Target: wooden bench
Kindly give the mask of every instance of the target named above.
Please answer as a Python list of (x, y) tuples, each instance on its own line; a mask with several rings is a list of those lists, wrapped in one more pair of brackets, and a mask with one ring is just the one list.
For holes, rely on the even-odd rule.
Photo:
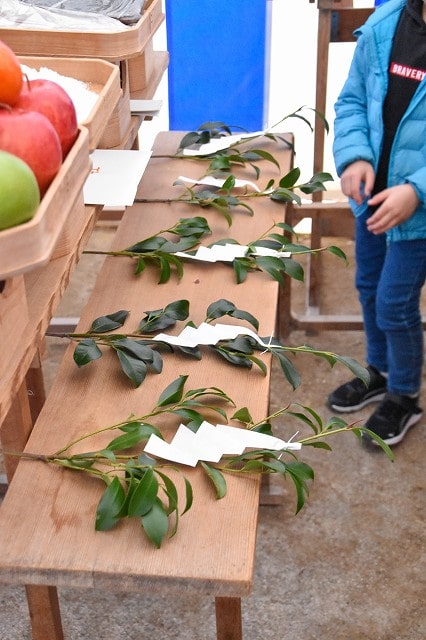
[[(42, 596), (45, 609), (33, 629), (33, 640), (58, 640), (63, 637), (56, 597), (56, 586), (156, 593), (173, 597), (202, 595), (215, 598), (218, 640), (242, 640), (241, 599), (250, 593), (252, 585), (259, 497), (259, 479), (254, 477), (229, 477), (226, 498), (216, 501), (211, 487), (198, 468), (185, 470), (194, 488), (194, 505), (181, 519), (177, 534), (157, 550), (144, 538), (137, 523), (130, 521), (109, 532), (95, 532), (94, 517), (102, 486), (84, 477), (37, 462), (23, 460), (18, 464), (0, 510), (0, 581), (33, 586)], [(231, 396), (239, 407), (248, 406), (254, 418), (259, 419), (267, 415), (269, 396), (269, 374), (265, 377), (257, 370), (237, 369), (206, 352), (200, 362), (175, 355), (165, 355), (162, 375), (149, 374), (140, 388), (135, 389), (123, 378), (109, 353), (79, 371), (72, 359), (74, 346), (70, 345), (25, 449), (36, 454), (53, 452), (80, 434), (125, 419), (132, 411), (138, 415), (151, 408), (166, 385), (181, 374), (188, 375), (188, 388), (218, 386)], [(130, 309), (130, 327), (136, 328), (145, 311), (160, 308), (177, 299), (189, 299), (191, 319), (197, 324), (204, 319), (207, 306), (221, 297), (256, 315), (260, 322), (259, 335), (271, 335), (276, 324), (278, 285), (263, 273), (250, 274), (244, 284), (236, 285), (231, 267), (223, 265), (186, 264), (184, 276), (180, 282), (173, 278), (165, 285), (158, 285), (158, 272), (148, 269), (139, 277), (133, 274), (134, 264), (127, 259), (107, 257), (97, 279), (95, 288), (80, 320), (78, 331), (87, 330), (95, 317), (121, 309)], [(223, 217), (215, 211), (200, 210), (184, 203), (141, 203), (128, 209), (121, 220), (114, 241), (114, 249), (121, 249), (158, 231), (181, 217), (205, 214), (213, 231), (210, 241), (222, 237), (233, 237), (243, 243), (253, 240), (284, 217), (284, 206), (267, 198), (258, 198), (254, 204), (255, 216), (249, 217), (245, 212), (235, 211), (230, 229)], [(182, 187), (171, 186), (179, 175), (202, 176), (205, 166), (200, 161), (172, 159), (182, 134), (164, 132), (157, 140), (153, 155), (140, 185), (139, 196), (148, 199), (175, 197), (182, 192)], [(264, 186), (271, 177), (276, 180), (290, 169), (293, 155), (286, 144), (266, 141), (261, 146), (280, 158), (281, 170), (263, 161), (259, 185)], [(169, 421), (162, 425), (163, 433), (170, 435), (177, 426)], [(254, 180), (253, 171), (239, 170), (240, 177)]]

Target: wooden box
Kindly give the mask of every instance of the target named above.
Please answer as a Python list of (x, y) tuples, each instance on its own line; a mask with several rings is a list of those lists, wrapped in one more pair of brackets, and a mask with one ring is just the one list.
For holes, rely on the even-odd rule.
[(0, 231), (0, 280), (4, 280), (45, 264), (50, 260), (52, 256), (58, 257), (67, 253), (72, 245), (73, 237), (62, 239), (62, 244), (58, 252), (54, 254), (56, 244), (66, 224), (68, 218), (74, 215), (73, 207), (83, 198), (83, 186), (90, 172), (91, 164), (89, 153), (89, 135), (87, 129), (81, 126), (77, 140), (68, 154), (60, 170), (46, 192), (34, 217), (26, 223)]
[(110, 117), (98, 142), (98, 148), (108, 149), (120, 146), (127, 136), (131, 125), (130, 94), (128, 60), (123, 60), (116, 65), (119, 71), (121, 90), (121, 94), (117, 104)]
[(140, 20), (134, 25), (123, 31), (96, 32), (92, 31), (78, 32), (74, 31), (14, 28), (8, 28), (0, 29), (0, 39), (7, 43), (17, 55), (91, 57), (100, 58), (114, 62), (136, 56), (143, 51), (164, 19), (161, 0), (146, 0)]
[(102, 60), (94, 58), (81, 59), (77, 58), (66, 58), (38, 56), (20, 56), (20, 63), (37, 70), (45, 66), (61, 75), (79, 80), (85, 83), (90, 90), (98, 94), (98, 99), (86, 118), (79, 124), (87, 129), (89, 134), (89, 148), (91, 152), (97, 148), (106, 128), (123, 96), (120, 80), (120, 70), (118, 65)]
[[(84, 32), (17, 28), (0, 29), (0, 39), (7, 43), (18, 56), (31, 56), (87, 58), (97, 58), (114, 63), (118, 66), (122, 93), (111, 116), (97, 144), (98, 148), (119, 148), (127, 138), (132, 128), (130, 106), (130, 83), (129, 62), (131, 58), (140, 58), (147, 47), (152, 47), (151, 41), (155, 33), (164, 20), (161, 0), (146, 0), (140, 20), (134, 25), (123, 31), (114, 31), (102, 32), (88, 31)], [(148, 55), (144, 61), (143, 76), (139, 79), (139, 68), (133, 68), (131, 73), (135, 83), (145, 83), (147, 75), (154, 66), (154, 55)]]

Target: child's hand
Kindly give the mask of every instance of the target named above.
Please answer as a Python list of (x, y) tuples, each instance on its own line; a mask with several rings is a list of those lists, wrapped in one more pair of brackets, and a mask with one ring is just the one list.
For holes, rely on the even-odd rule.
[(375, 174), (373, 167), (369, 162), (363, 160), (359, 160), (347, 166), (341, 176), (341, 187), (343, 194), (352, 199), (358, 204), (361, 204), (365, 197), (370, 195), (374, 186)]
[(367, 229), (376, 235), (385, 232), (405, 221), (413, 214), (419, 204), (419, 200), (416, 192), (412, 185), (407, 183), (383, 190), (371, 198), (367, 203), (371, 206), (379, 206), (374, 214), (367, 220)]

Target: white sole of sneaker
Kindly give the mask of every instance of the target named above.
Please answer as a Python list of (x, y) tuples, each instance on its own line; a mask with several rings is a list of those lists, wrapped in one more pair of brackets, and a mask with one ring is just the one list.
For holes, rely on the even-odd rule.
[[(392, 446), (397, 444), (401, 442), (404, 438), (409, 429), (421, 420), (423, 416), (423, 411), (412, 415), (405, 425), (402, 431), (398, 434), (392, 437), (387, 439), (382, 439), (388, 446)], [(374, 440), (367, 435), (364, 437), (368, 438), (369, 442), (376, 446), (381, 446)]]
[(370, 398), (365, 399), (363, 402), (357, 405), (348, 407), (344, 407), (330, 403), (329, 406), (335, 411), (339, 413), (349, 413), (357, 411), (369, 405), (369, 404), (381, 402), (385, 398), (386, 392), (381, 393), (383, 394), (376, 395)]

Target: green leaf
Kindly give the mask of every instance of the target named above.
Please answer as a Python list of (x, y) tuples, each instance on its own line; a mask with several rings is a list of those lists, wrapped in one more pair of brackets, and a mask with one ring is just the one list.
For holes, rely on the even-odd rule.
[(181, 299), (173, 302), (167, 305), (164, 310), (168, 316), (181, 321), (187, 319), (189, 312), (189, 301), (185, 299)]
[(202, 461), (200, 463), (214, 487), (217, 499), (223, 498), (226, 494), (227, 487), (226, 482), (224, 476), (221, 471), (209, 465)]
[(154, 357), (155, 351), (142, 340), (137, 340), (125, 337), (126, 338), (119, 338), (110, 342), (112, 347), (136, 358), (142, 360), (146, 363), (151, 363)]
[(232, 312), (236, 309), (235, 304), (225, 299), (219, 299), (209, 305), (206, 312), (206, 316), (207, 320), (220, 318)]
[(141, 321), (139, 325), (139, 329), (141, 332), (150, 333), (167, 328), (175, 325), (177, 320), (185, 320), (189, 314), (189, 300), (178, 300), (161, 309), (146, 311), (146, 316)]
[(363, 426), (360, 430), (366, 434), (378, 444), (386, 454), (389, 459), (389, 460), (394, 461), (394, 455), (392, 451), (388, 445), (375, 433), (369, 429)]
[(270, 198), (275, 201), (282, 202), (295, 202), (299, 205), (303, 204), (302, 203), (302, 199), (295, 193), (289, 189), (278, 187), (275, 191), (271, 193)]
[(284, 265), (284, 269), (286, 274), (290, 277), (298, 281), (303, 282), (304, 280), (304, 271), (302, 266), (296, 261), (290, 258), (281, 258)]
[(134, 447), (141, 442), (148, 440), (151, 434), (155, 434), (161, 438), (161, 434), (155, 426), (137, 422), (120, 427), (120, 430), (124, 431), (124, 434), (116, 437), (107, 445), (106, 450), (117, 451)]
[(275, 349), (271, 349), (271, 353), (278, 359), (282, 371), (285, 377), (294, 390), (301, 384), (301, 379), (299, 374), (291, 361), (283, 354), (279, 350)]
[(231, 174), (232, 175), (229, 175), (223, 184), (221, 188), (222, 190), (226, 190), (228, 191), (232, 190), (235, 186), (235, 176)]
[(143, 272), (146, 266), (146, 263), (144, 259), (140, 257), (138, 257), (137, 261), (137, 265), (135, 271), (135, 275), (138, 275)]
[(327, 246), (327, 251), (332, 254), (335, 255), (343, 260), (348, 266), (348, 261), (346, 255), (339, 247), (332, 245), (328, 247)]
[(342, 364), (350, 370), (355, 376), (359, 378), (367, 385), (370, 377), (367, 369), (354, 359), (350, 357), (341, 356), (334, 354), (335, 360)]
[(181, 515), (182, 515), (188, 511), (191, 507), (193, 503), (193, 492), (191, 483), (189, 482), (187, 478), (184, 478), (185, 488), (185, 497), (186, 497), (184, 510), (183, 510)]
[(181, 375), (166, 387), (161, 394), (158, 401), (157, 406), (160, 407), (179, 402), (182, 398), (184, 386), (188, 377), (187, 375)]
[(128, 515), (136, 517), (143, 516), (152, 508), (157, 497), (158, 489), (159, 487), (157, 478), (156, 478), (152, 469), (147, 469), (132, 494), (132, 496), (128, 506)]
[(125, 502), (125, 492), (117, 476), (110, 482), (110, 483), (104, 492), (97, 507), (96, 516), (95, 529), (98, 531), (106, 531), (112, 529), (120, 519), (119, 514)]
[(246, 311), (236, 309), (228, 314), (234, 318), (241, 319), (246, 321), (250, 324), (251, 324), (257, 331), (259, 327), (259, 323), (257, 319), (257, 318), (250, 313)]
[(183, 237), (190, 236), (196, 236), (200, 237), (211, 233), (211, 230), (206, 219), (204, 217), (196, 216), (189, 218), (181, 218), (178, 223), (175, 227), (175, 232)]
[(99, 348), (96, 343), (93, 339), (87, 338), (79, 341), (74, 351), (73, 358), (78, 367), (80, 367), (101, 357), (102, 357), (102, 352)]
[(169, 525), (168, 516), (161, 500), (157, 496), (151, 509), (146, 514), (141, 517), (141, 524), (149, 540), (158, 548), (160, 548), (163, 541), (167, 534)]
[(184, 406), (177, 409), (172, 412), (180, 416), (185, 420), (190, 421), (193, 426), (198, 424), (198, 426), (202, 423), (204, 419), (203, 415), (196, 411)]
[(146, 253), (158, 251), (163, 246), (166, 241), (165, 239), (158, 236), (152, 236), (141, 241), (125, 249), (125, 251), (132, 253)]
[(250, 152), (268, 161), (269, 161), (279, 168), (279, 163), (273, 155), (268, 152), (261, 149), (251, 149)]
[(93, 321), (89, 333), (105, 333), (113, 330), (122, 327), (129, 314), (129, 311), (121, 310), (114, 313), (99, 317)]
[(264, 375), (266, 376), (268, 371), (267, 367), (263, 361), (256, 357), (252, 355), (248, 356), (247, 356), (251, 361), (259, 367)]
[(175, 348), (177, 351), (181, 352), (186, 355), (201, 361), (202, 357), (202, 353), (199, 347), (188, 347), (180, 345), (176, 345)]
[(171, 273), (170, 263), (169, 262), (167, 258), (168, 257), (159, 256), (158, 259), (160, 267), (160, 277), (158, 281), (158, 284), (163, 284), (169, 281)]
[(236, 281), (238, 285), (245, 281), (249, 270), (248, 267), (249, 263), (247, 259), (243, 258), (243, 259), (237, 258), (232, 262), (234, 272), (236, 276)]
[(163, 480), (164, 486), (164, 490), (167, 496), (168, 500), (168, 507), (167, 511), (169, 514), (177, 510), (178, 504), (178, 494), (177, 489), (173, 481), (164, 473), (156, 470), (157, 475)]
[(116, 352), (122, 369), (125, 374), (132, 382), (135, 387), (139, 387), (144, 380), (146, 376), (147, 372), (147, 366), (144, 361), (130, 355), (119, 349), (117, 349)]
[(247, 407), (243, 407), (233, 414), (232, 419), (233, 419), (237, 420), (245, 424), (249, 424), (253, 422), (252, 416), (251, 415)]
[(104, 448), (112, 451), (119, 451), (131, 448), (140, 443), (142, 441), (147, 439), (143, 437), (136, 431), (117, 436)]
[(232, 364), (237, 366), (241, 366), (247, 368), (252, 368), (252, 363), (248, 357), (227, 350), (219, 345), (213, 345), (210, 347), (226, 360)]
[(290, 189), (296, 184), (300, 176), (301, 172), (299, 168), (295, 167), (279, 180), (279, 186), (283, 188)]
[(293, 481), (296, 489), (297, 499), (296, 514), (302, 509), (309, 494), (309, 488), (306, 481), (314, 479), (314, 473), (311, 467), (305, 463), (299, 462), (289, 462), (286, 466), (286, 471)]

